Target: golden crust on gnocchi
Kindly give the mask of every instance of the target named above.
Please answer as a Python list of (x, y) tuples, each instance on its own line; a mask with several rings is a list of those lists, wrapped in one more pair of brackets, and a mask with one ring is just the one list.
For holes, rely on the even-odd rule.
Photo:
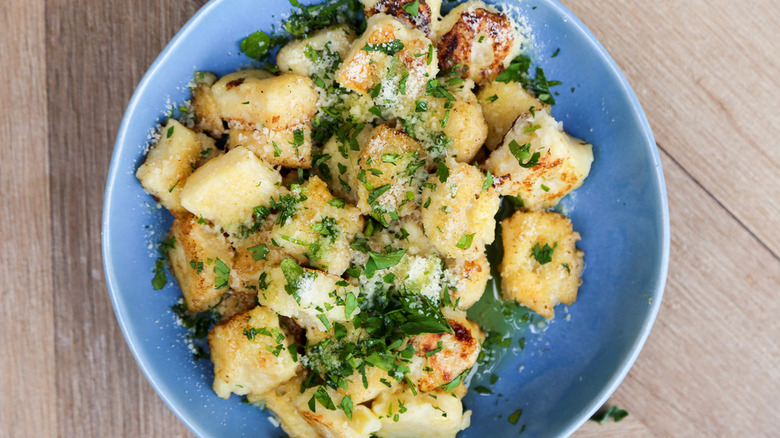
[(170, 234), (176, 243), (168, 252), (171, 267), (181, 289), (187, 310), (192, 313), (202, 312), (218, 304), (224, 294), (228, 292), (229, 282), (225, 278), (219, 279), (218, 271), (221, 262), (228, 269), (232, 266), (235, 255), (231, 246), (225, 237), (215, 228), (206, 224), (198, 223), (198, 218), (188, 213), (176, 215), (170, 230)]
[(257, 307), (245, 313), (237, 315), (215, 326), (209, 333), (209, 344), (215, 375), (213, 388), (219, 397), (228, 398), (233, 393), (240, 395), (265, 393), (295, 376), (300, 365), (293, 360), (288, 349), (291, 342), (280, 328), (276, 314), (268, 308)]
[(495, 221), (494, 216), (498, 210), (500, 201), (498, 193), (491, 187), (482, 190), (487, 177), (478, 169), (465, 163), (449, 162), (445, 167), (450, 176), (443, 182), (441, 176), (445, 171), (429, 178), (422, 195), (423, 205), (421, 216), (425, 232), (435, 248), (444, 256), (472, 260), (477, 258), (485, 251), (485, 246), (493, 242), (495, 235)]
[(449, 71), (455, 68), (461, 69), (462, 76), (481, 84), (496, 78), (520, 52), (521, 47), (519, 35), (514, 24), (509, 17), (480, 1), (471, 1), (455, 7), (442, 21), (439, 28), (439, 37), (437, 43), (439, 62), (443, 71)]
[(431, 39), (435, 34), (435, 29), (440, 18), (441, 0), (361, 0), (365, 14), (369, 17), (381, 13), (393, 16), (409, 26), (420, 30)]
[(546, 110), (525, 113), (520, 116), (506, 135), (501, 146), (492, 153), (485, 163), (487, 169), (501, 180), (497, 186), (501, 194), (516, 196), (522, 199), (525, 208), (529, 210), (542, 210), (555, 206), (565, 195), (581, 186), (588, 174), (593, 160), (592, 145), (567, 134), (560, 125)]
[(480, 344), (484, 339), (484, 335), (476, 325), (466, 319), (465, 315), (457, 314), (447, 319), (453, 331), (452, 333), (427, 334), (414, 337), (412, 341), (415, 351), (415, 356), (412, 361), (410, 377), (417, 389), (423, 392), (429, 392), (452, 381), (462, 373), (474, 366), (480, 351)]
[(184, 211), (180, 200), (182, 189), (187, 179), (192, 174), (193, 168), (205, 148), (200, 136), (174, 119), (169, 119), (165, 126), (161, 130), (161, 136), (159, 142), (149, 151), (146, 161), (136, 170), (136, 176), (146, 191), (159, 200), (161, 204), (170, 210), (176, 212)]
[(511, 218), (505, 219), (502, 223), (503, 240), (505, 255), (499, 267), (502, 280), (502, 292), (505, 299), (514, 300), (533, 310), (548, 319), (554, 317), (554, 307), (560, 303), (570, 305), (575, 301), (582, 271), (584, 267), (583, 252), (576, 248), (576, 242), (580, 240), (580, 234), (574, 231), (570, 220), (560, 214), (549, 212), (517, 212)]

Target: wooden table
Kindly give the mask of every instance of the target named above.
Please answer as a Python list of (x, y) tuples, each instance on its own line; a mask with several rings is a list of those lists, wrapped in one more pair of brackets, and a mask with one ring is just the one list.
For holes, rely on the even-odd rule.
[[(640, 99), (657, 139), (667, 181), (673, 235), (670, 274), (656, 326), (631, 372), (609, 402), (631, 412), (621, 423), (586, 424), (575, 436), (777, 436), (780, 419), (780, 90), (780, 2), (774, 0), (724, 1), (690, 0), (622, 1), (566, 0), (565, 4), (589, 26), (622, 68)], [(113, 142), (124, 108), (141, 76), (166, 43), (204, 1), (102, 0), (5, 0), (0, 3), (0, 137), (9, 151), (0, 162), (0, 276), (5, 289), (0, 310), (0, 435), (15, 437), (192, 436), (163, 404), (141, 374), (119, 330), (107, 294), (100, 256), (100, 228), (103, 191)]]

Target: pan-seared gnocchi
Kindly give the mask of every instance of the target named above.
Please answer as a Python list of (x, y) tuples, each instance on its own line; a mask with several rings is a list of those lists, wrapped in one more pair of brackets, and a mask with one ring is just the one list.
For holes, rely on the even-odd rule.
[(533, 210), (542, 210), (555, 206), (565, 195), (581, 186), (588, 175), (593, 158), (592, 145), (571, 136), (562, 129), (561, 125), (546, 110), (526, 112), (516, 120), (511, 130), (505, 135), (501, 146), (492, 153), (485, 163), (485, 167), (501, 180), (497, 186), (501, 194), (515, 196), (521, 199), (526, 209)]
[(439, 24), (437, 43), (439, 62), (443, 71), (459, 69), (461, 74), (479, 84), (483, 84), (496, 78), (522, 50), (522, 38), (518, 31), (517, 26), (508, 16), (480, 1), (469, 1), (454, 8)]
[(552, 318), (554, 314), (554, 306), (560, 303), (571, 304), (575, 301), (582, 271), (584, 267), (584, 253), (575, 246), (580, 237), (579, 233), (575, 232), (569, 219), (559, 214), (551, 212), (518, 212), (502, 222), (503, 240), (505, 255), (499, 267), (502, 279), (503, 292), (505, 299), (513, 299), (530, 308), (546, 318)]
[(255, 32), (241, 44), (242, 51), (265, 62), (264, 67), (243, 69), (221, 76), (207, 72), (195, 73), (187, 118), (166, 120), (136, 175), (143, 188), (175, 216), (152, 284), (159, 289), (166, 258), (182, 292), (179, 317), (206, 338), (214, 373), (212, 388), (221, 399), (235, 395), (271, 410), (289, 436), (362, 438), (453, 437), (470, 425), (471, 413), (462, 406), (472, 371), (490, 354), (479, 317), (498, 298), (517, 302), (545, 318), (553, 318), (555, 305), (574, 303), (584, 267), (584, 253), (575, 246), (580, 237), (567, 217), (547, 211), (584, 182), (593, 160), (592, 146), (569, 135), (553, 116), (548, 82), (518, 69), (531, 63), (523, 53), (528, 41), (513, 17), (478, 0), (462, 3), (441, 18), (442, 0), (365, 0), (320, 6), (304, 6), (280, 26), (297, 38)]
[(440, 19), (441, 0), (361, 0), (364, 12), (368, 16), (372, 16), (378, 14), (387, 14), (395, 17), (408, 26), (421, 30), (427, 37), (431, 38), (435, 35), (437, 26)]

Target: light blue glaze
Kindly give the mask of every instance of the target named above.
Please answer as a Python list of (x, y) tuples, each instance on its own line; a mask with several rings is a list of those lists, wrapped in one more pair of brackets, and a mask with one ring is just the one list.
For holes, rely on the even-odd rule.
[[(653, 136), (637, 99), (617, 66), (588, 29), (555, 0), (529, 0), (512, 4), (527, 18), (537, 49), (536, 57), (549, 78), (562, 81), (553, 113), (569, 132), (594, 144), (595, 161), (590, 176), (576, 194), (564, 201), (576, 230), (582, 234), (581, 248), (586, 252), (586, 267), (578, 301), (569, 308), (570, 321), (560, 306), (556, 318), (540, 338), (529, 336), (524, 353), (502, 360), (496, 387), (503, 397), (469, 394), (464, 401), (473, 412), (472, 425), (461, 437), (514, 436), (525, 423), (524, 436), (567, 436), (586, 420), (616, 388), (637, 357), (657, 314), (667, 273), (669, 250), (669, 226), (667, 202), (661, 167)], [(150, 282), (156, 254), (147, 245), (163, 238), (172, 219), (167, 212), (146, 207), (153, 202), (134, 177), (150, 127), (163, 120), (168, 101), (181, 102), (189, 96), (186, 85), (196, 69), (226, 74), (249, 62), (237, 52), (241, 38), (258, 29), (269, 30), (289, 8), (288, 1), (216, 0), (205, 5), (173, 39), (143, 77), (128, 106), (118, 134), (106, 188), (103, 223), (103, 254), (108, 288), (121, 329), (142, 370), (160, 396), (191, 430), (203, 437), (283, 436), (257, 408), (241, 403), (235, 396), (225, 402), (211, 391), (212, 372), (208, 361), (194, 362), (184, 339), (185, 330), (176, 325), (169, 308), (180, 294), (173, 280), (161, 291), (153, 291)], [(519, 407), (524, 411), (516, 426), (506, 418)], [(550, 57), (560, 47), (559, 56)]]

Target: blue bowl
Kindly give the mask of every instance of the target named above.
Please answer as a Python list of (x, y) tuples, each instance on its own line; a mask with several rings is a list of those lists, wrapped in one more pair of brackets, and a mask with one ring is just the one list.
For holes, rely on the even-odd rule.
[[(472, 391), (463, 402), (473, 411), (472, 424), (460, 437), (512, 436), (524, 428), (526, 436), (564, 436), (573, 432), (603, 404), (627, 374), (648, 335), (659, 308), (668, 267), (669, 247), (669, 221), (665, 188), (657, 149), (645, 116), (624, 76), (596, 38), (573, 14), (555, 0), (530, 0), (512, 3), (512, 9), (526, 18), (536, 49), (535, 57), (550, 78), (562, 81), (553, 112), (569, 132), (594, 144), (595, 159), (591, 173), (584, 185), (564, 201), (564, 207), (581, 235), (587, 263), (577, 302), (568, 309), (559, 308), (557, 317), (541, 335), (527, 334), (528, 342), (521, 353), (516, 346), (495, 368), (502, 394), (482, 395)], [(258, 29), (269, 30), (290, 7), (288, 1), (214, 0), (203, 7), (170, 42), (144, 76), (129, 103), (118, 134), (108, 176), (103, 217), (103, 253), (107, 284), (119, 324), (141, 369), (164, 401), (196, 435), (213, 437), (284, 436), (257, 408), (239, 402), (236, 396), (227, 401), (217, 398), (210, 387), (213, 375), (209, 361), (194, 362), (183, 330), (170, 310), (181, 292), (173, 280), (162, 290), (153, 291), (150, 280), (157, 255), (155, 244), (164, 238), (172, 218), (145, 193), (133, 174), (142, 160), (152, 126), (162, 121), (171, 104), (188, 99), (187, 85), (196, 69), (226, 74), (248, 64), (249, 59), (237, 52), (240, 39)], [(519, 408), (524, 411), (515, 425), (506, 419)]]

